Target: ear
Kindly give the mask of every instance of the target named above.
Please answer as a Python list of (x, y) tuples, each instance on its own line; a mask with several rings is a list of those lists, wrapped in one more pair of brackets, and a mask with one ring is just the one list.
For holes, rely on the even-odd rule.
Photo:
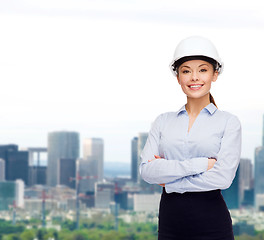
[(179, 84), (180, 84), (179, 76), (179, 72), (176, 76)]
[(213, 77), (212, 82), (216, 82), (216, 81), (218, 77), (219, 72), (217, 71), (215, 71), (213, 75)]

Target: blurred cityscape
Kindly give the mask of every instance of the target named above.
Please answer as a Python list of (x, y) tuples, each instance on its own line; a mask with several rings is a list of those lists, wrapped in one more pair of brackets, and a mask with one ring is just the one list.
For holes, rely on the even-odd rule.
[[(0, 145), (0, 240), (12, 238), (5, 238), (5, 232), (1, 227), (8, 223), (14, 226), (20, 222), (26, 222), (26, 229), (30, 229), (33, 225), (38, 229), (54, 229), (59, 233), (66, 222), (71, 222), (71, 230), (77, 229), (90, 219), (110, 216), (112, 229), (116, 231), (125, 224), (152, 224), (154, 238), (141, 238), (145, 239), (157, 239), (158, 210), (161, 192), (162, 188), (158, 185), (149, 185), (139, 177), (138, 167), (140, 160), (140, 154), (147, 139), (148, 133), (140, 133), (131, 140), (131, 163), (104, 162), (104, 140), (100, 138), (86, 138), (81, 144), (79, 133), (67, 131), (48, 132), (47, 141), (47, 148), (41, 147), (30, 147), (21, 150), (17, 144)], [(255, 236), (257, 232), (264, 232), (264, 115), (263, 123), (262, 146), (255, 148), (255, 160), (242, 158), (235, 178), (230, 188), (221, 192), (231, 213), (233, 223), (234, 235), (239, 236), (245, 234), (249, 236)], [(46, 239), (58, 239), (55, 234)], [(37, 240), (42, 239), (39, 232), (38, 237), (31, 238)], [(121, 239), (142, 239), (133, 237)], [(80, 159), (80, 148), (83, 152)], [(79, 239), (93, 239), (91, 238), (75, 238)], [(120, 239), (112, 237), (111, 239)]]

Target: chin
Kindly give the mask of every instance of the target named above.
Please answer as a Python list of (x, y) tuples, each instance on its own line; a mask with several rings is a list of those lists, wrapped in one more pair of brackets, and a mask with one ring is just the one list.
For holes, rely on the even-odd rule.
[(209, 95), (209, 91), (208, 93), (200, 93), (194, 94), (196, 93), (189, 94), (191, 93), (185, 94), (188, 96), (186, 97), (197, 99), (199, 99)]

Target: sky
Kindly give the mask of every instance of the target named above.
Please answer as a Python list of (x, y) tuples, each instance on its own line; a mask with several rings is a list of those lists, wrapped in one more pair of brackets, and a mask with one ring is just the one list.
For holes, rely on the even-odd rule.
[(47, 147), (47, 132), (64, 130), (80, 132), (81, 145), (84, 138), (99, 137), (104, 139), (105, 147), (105, 161), (129, 162), (131, 158), (131, 139), (140, 132), (148, 132), (152, 123), (159, 114), (170, 111), (176, 111), (187, 102), (175, 77), (171, 73), (169, 67), (176, 46), (181, 39), (193, 35), (200, 35), (208, 38), (215, 44), (224, 63), (224, 70), (212, 87), (211, 92), (220, 110), (228, 111), (238, 116), (242, 125), (242, 157), (254, 159), (254, 149), (261, 145), (264, 108), (264, 76), (263, 72), (264, 40), (264, 6), (262, 1), (222, 1), (215, 4), (208, 0), (195, 1), (155, 0), (84, 0), (48, 0), (44, 1), (34, 0), (10, 0), (0, 2), (0, 79), (1, 83), (0, 106), (0, 144), (16, 143), (20, 148), (33, 147)]

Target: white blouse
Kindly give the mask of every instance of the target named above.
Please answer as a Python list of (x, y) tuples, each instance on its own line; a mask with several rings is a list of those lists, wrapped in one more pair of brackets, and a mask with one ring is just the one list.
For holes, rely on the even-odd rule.
[[(211, 103), (201, 110), (189, 132), (188, 133), (189, 117), (184, 105), (178, 112), (170, 112), (159, 115), (153, 124), (149, 133), (147, 141), (141, 155), (141, 162), (139, 169), (142, 178), (147, 182), (151, 184), (165, 184), (165, 189), (167, 193), (176, 192), (182, 193), (186, 192), (207, 191), (217, 189), (225, 189), (229, 187), (234, 179), (237, 168), (239, 164), (241, 151), (241, 125), (239, 119), (232, 114), (227, 112), (218, 110), (214, 104)], [(212, 169), (208, 170), (208, 157), (216, 158), (217, 161)], [(162, 159), (157, 159), (150, 162), (147, 161), (154, 159), (154, 155), (159, 155)]]

